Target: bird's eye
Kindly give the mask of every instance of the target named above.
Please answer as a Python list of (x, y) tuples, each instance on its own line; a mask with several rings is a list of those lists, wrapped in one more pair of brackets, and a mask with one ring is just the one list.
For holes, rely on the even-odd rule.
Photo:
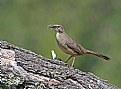
[(53, 26), (53, 28), (56, 28), (56, 26)]

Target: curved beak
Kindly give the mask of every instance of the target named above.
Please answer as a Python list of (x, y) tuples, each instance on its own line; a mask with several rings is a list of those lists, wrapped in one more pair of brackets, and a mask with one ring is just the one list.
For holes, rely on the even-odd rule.
[(48, 25), (47, 28), (53, 28), (53, 25)]

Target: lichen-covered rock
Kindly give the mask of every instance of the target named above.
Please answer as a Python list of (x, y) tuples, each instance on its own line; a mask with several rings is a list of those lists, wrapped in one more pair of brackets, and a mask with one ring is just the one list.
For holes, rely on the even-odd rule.
[(21, 48), (18, 47), (6, 42), (7, 41), (0, 41), (0, 85), (5, 89), (118, 89), (117, 87), (112, 85), (108, 83), (108, 81), (103, 80), (91, 73), (89, 73), (83, 72), (77, 69), (75, 69), (69, 66), (63, 62), (59, 60), (52, 60), (45, 58), (40, 55), (36, 54), (35, 53), (25, 49)]

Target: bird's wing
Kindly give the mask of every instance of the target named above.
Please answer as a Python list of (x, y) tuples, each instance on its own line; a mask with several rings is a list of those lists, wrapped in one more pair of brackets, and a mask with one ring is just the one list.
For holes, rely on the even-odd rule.
[(71, 37), (69, 41), (68, 39), (68, 42), (66, 44), (68, 47), (69, 48), (78, 54), (83, 54), (84, 50), (84, 48), (80, 45), (75, 42)]

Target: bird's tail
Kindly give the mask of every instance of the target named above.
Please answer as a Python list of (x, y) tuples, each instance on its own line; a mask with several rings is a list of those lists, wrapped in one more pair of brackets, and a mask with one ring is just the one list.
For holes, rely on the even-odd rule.
[(104, 55), (100, 53), (95, 52), (88, 50), (87, 49), (86, 54), (91, 54), (97, 56), (106, 60), (110, 60), (110, 58), (109, 57)]

